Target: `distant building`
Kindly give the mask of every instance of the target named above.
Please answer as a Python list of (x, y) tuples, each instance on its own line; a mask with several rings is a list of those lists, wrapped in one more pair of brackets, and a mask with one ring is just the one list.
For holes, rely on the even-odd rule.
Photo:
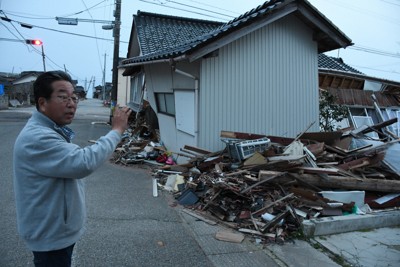
[(78, 95), (80, 99), (85, 99), (86, 97), (86, 92), (83, 86), (78, 86), (78, 84), (75, 88), (75, 92), (77, 96)]
[(95, 91), (93, 93), (93, 98), (95, 98), (103, 100), (107, 100), (111, 99), (111, 97), (112, 83), (107, 82), (105, 85), (105, 91), (102, 85), (99, 85), (94, 87)]

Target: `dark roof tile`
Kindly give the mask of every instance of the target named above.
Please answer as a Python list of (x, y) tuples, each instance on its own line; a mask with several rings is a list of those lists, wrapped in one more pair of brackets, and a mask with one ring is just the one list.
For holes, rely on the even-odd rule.
[(318, 55), (318, 66), (320, 69), (324, 69), (335, 70), (353, 73), (359, 74), (363, 74), (363, 73), (355, 69), (344, 63), (342, 59), (338, 58), (330, 57), (322, 53)]

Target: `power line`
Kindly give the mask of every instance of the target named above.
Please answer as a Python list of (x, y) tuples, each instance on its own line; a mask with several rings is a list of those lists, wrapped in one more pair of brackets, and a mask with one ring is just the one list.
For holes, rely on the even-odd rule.
[(214, 9), (216, 9), (224, 11), (231, 13), (235, 15), (234, 17), (236, 17), (240, 15), (240, 13), (231, 11), (223, 8), (207, 4), (205, 4), (205, 3), (193, 0), (190, 0), (190, 1), (195, 3), (198, 4), (205, 6), (210, 7)]
[(397, 18), (392, 18), (390, 17), (386, 14), (380, 14), (375, 11), (377, 10), (372, 11), (365, 8), (363, 7), (368, 7), (368, 5), (365, 5), (361, 7), (358, 5), (351, 4), (351, 1), (347, 1), (337, 0), (334, 1), (330, 0), (331, 3), (336, 6), (340, 6), (343, 8), (353, 10), (353, 11), (364, 15), (373, 16), (382, 20), (398, 25), (400, 25), (400, 20)]
[[(4, 10), (6, 13), (12, 15), (16, 17), (31, 19), (42, 20), (54, 20), (54, 18), (52, 15), (51, 17), (47, 16), (42, 16), (34, 14), (28, 13), (11, 11), (7, 10)], [(72, 13), (71, 14), (61, 15), (58, 17), (67, 17), (76, 15), (92, 9), (102, 3), (107, 1), (108, 0), (104, 0), (97, 4), (84, 10)], [(113, 6), (113, 4), (109, 4), (111, 5), (107, 5), (99, 7), (97, 8), (101, 8), (109, 6)], [(17, 15), (19, 14), (24, 14), (22, 15)], [(22, 16), (25, 15), (27, 16)]]
[(362, 66), (348, 64), (351, 66), (357, 68), (366, 69), (382, 72), (396, 74), (400, 74), (400, 72), (394, 71), (387, 71), (380, 69), (373, 68)]
[(84, 4), (86, 9), (81, 11), (66, 15), (63, 15), (63, 17), (66, 17), (75, 15), (80, 14), (86, 11), (88, 11), (93, 8), (104, 2), (105, 2), (108, 0), (104, 0), (94, 5), (89, 8), (87, 8), (86, 4)]
[(400, 54), (398, 53), (393, 53), (381, 50), (379, 50), (371, 48), (361, 46), (357, 46), (356, 45), (348, 47), (349, 49), (356, 50), (360, 51), (374, 54), (379, 55), (391, 57), (396, 58), (400, 58)]
[(389, 4), (397, 6), (400, 6), (400, 4), (393, 3), (388, 1), (382, 0), (381, 1), (386, 3)]
[[(96, 44), (97, 52), (100, 68), (101, 70), (102, 68), (102, 64), (100, 55), (99, 46), (97, 39), (95, 40)], [(86, 11), (90, 16), (93, 21), (93, 17), (91, 13), (87, 7), (87, 6), (84, 0), (81, 0), (86, 9)], [(97, 33), (96, 30), (95, 25), (93, 22), (92, 24), (94, 31), (96, 37), (97, 37)]]
[(210, 15), (208, 15), (203, 13), (197, 12), (190, 10), (174, 7), (165, 5), (165, 4), (156, 3), (146, 0), (141, 0), (139, 1), (143, 2), (159, 6), (176, 10), (178, 10), (195, 14), (207, 17), (220, 19), (223, 20), (222, 18)]
[[(92, 36), (80, 34), (69, 32), (58, 30), (53, 29), (45, 27), (35, 25), (31, 24), (30, 25), (30, 26), (42, 29), (53, 31), (61, 33), (73, 35), (82, 37), (95, 39), (100, 40), (109, 41), (113, 41), (112, 39), (108, 39), (99, 37)], [(10, 19), (11, 22), (15, 22), (21, 24), (22, 22)], [(129, 42), (123, 41), (120, 42), (123, 43), (127, 43)]]
[(178, 2), (170, 0), (167, 0), (167, 2), (172, 3), (179, 5), (186, 6), (184, 7), (189, 7), (195, 9), (208, 12), (219, 15), (225, 16), (230, 18), (234, 18), (234, 16), (227, 15), (222, 13), (217, 12), (206, 9), (201, 8), (190, 5), (185, 4)]

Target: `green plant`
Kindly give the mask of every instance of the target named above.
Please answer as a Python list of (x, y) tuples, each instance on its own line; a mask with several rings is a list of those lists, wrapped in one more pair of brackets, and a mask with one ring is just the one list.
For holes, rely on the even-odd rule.
[(320, 90), (319, 107), (319, 122), (321, 131), (327, 132), (337, 130), (335, 123), (340, 121), (348, 117), (348, 108), (342, 105), (336, 103), (337, 98), (325, 90)]

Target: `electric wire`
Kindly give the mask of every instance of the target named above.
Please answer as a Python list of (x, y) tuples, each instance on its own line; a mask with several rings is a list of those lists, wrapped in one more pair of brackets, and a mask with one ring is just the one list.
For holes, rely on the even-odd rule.
[(220, 15), (228, 17), (231, 19), (235, 17), (233, 16), (228, 15), (221, 13), (217, 12), (206, 9), (201, 8), (190, 5), (185, 4), (178, 2), (170, 0), (167, 0), (167, 2), (172, 3), (179, 5), (186, 6), (184, 7), (189, 7), (195, 9), (208, 12), (218, 15)]
[(176, 10), (178, 10), (191, 13), (194, 14), (201, 15), (207, 17), (214, 18), (227, 21), (226, 20), (220, 17), (209, 15), (202, 13), (180, 8), (168, 6), (164, 4), (156, 3), (146, 0), (138, 0), (145, 3), (146, 3), (155, 5)]
[[(158, 3), (148, 0), (138, 0), (145, 3), (146, 3), (176, 10), (179, 10), (195, 14), (213, 18), (217, 18), (223, 20), (222, 18), (212, 15), (208, 14), (204, 14), (203, 11), (210, 13), (233, 18), (233, 16), (217, 12), (187, 4), (181, 3), (174, 1), (166, 0), (166, 2), (158, 1)], [(388, 21), (395, 24), (400, 24), (397, 20), (371, 11), (367, 9), (352, 5), (347, 2), (344, 3), (340, 1), (341, 0), (332, 2), (335, 6), (341, 6), (347, 9), (350, 9), (359, 13), (371, 15), (380, 19)], [(348, 49), (357, 50), (362, 52), (375, 54), (377, 55), (396, 58), (400, 57), (399, 53), (393, 53), (376, 49), (366, 47), (357, 45), (348, 47)], [(96, 37), (80, 34), (72, 33), (39, 26), (31, 25), (31, 26), (43, 29), (57, 32), (67, 34), (83, 37), (96, 39), (96, 46), (97, 44), (97, 40), (113, 41), (112, 39), (98, 38), (95, 32)], [(81, 0), (84, 4), (86, 9), (84, 10), (67, 15), (63, 16), (70, 16), (82, 13), (86, 11), (91, 15), (89, 11), (90, 9), (99, 8), (105, 8), (103, 7), (97, 7), (101, 4), (107, 1), (107, 0), (102, 1), (88, 8), (83, 0)], [(187, 7), (195, 10), (199, 10), (202, 12), (198, 12), (191, 10), (174, 7), (167, 4), (174, 4)], [(195, 1), (191, 0), (190, 2), (200, 4), (214, 8), (218, 8), (216, 7)], [(382, 0), (382, 2), (398, 6), (400, 6), (396, 4), (388, 1)], [(20, 32), (13, 25), (14, 29), (22, 36)], [(98, 55), (100, 59), (99, 49), (97, 45)], [(24, 24), (18, 21), (12, 20), (13, 21), (22, 24)], [(233, 12), (227, 10), (223, 10), (225, 11), (233, 13)], [(2, 10), (1, 11), (5, 16), (6, 14)], [(120, 41), (123, 43), (130, 43), (128, 42)], [(12, 14), (10, 11), (6, 13)], [(217, 9), (222, 10), (221, 7)], [(362, 67), (358, 66), (361, 68), (365, 68), (367, 67)], [(48, 18), (41, 18), (44, 19), (50, 19)], [(112, 6), (111, 4), (106, 6)], [(101, 62), (101, 58), (99, 61)]]
[[(371, 16), (372, 16), (381, 20), (392, 23), (396, 25), (400, 25), (400, 21), (397, 16), (397, 18), (393, 18), (388, 16), (388, 14), (380, 14), (376, 12), (363, 7), (361, 7), (358, 5), (351, 4), (351, 1), (334, 0), (328, 0), (329, 3), (330, 1), (332, 5), (339, 6), (347, 10), (351, 10), (360, 14)], [(368, 4), (364, 6), (368, 7)], [(325, 3), (326, 0), (324, 0)]]
[(84, 12), (88, 11), (93, 8), (104, 2), (108, 1), (106, 0), (104, 0), (96, 4), (89, 8), (87, 8), (86, 4), (84, 4), (86, 9), (81, 11), (75, 12), (71, 14), (64, 15), (61, 17), (67, 17), (72, 16), (83, 13)]
[[(100, 70), (102, 70), (102, 64), (99, 48), (98, 40), (96, 39), (95, 38), (97, 52), (98, 60), (99, 60)], [(81, 0), (81, 1), (85, 7), (86, 8), (86, 12), (88, 13), (92, 20), (93, 20), (93, 17), (91, 13), (87, 7), (87, 6), (84, 0)], [(97, 36), (97, 32), (95, 26), (95, 25), (93, 22), (92, 24), (95, 36), (96, 38)]]
[(228, 12), (235, 15), (234, 17), (238, 17), (237, 16), (241, 15), (241, 13), (235, 12), (219, 7), (211, 5), (201, 2), (193, 0), (190, 0), (190, 2), (191, 2), (205, 6), (210, 7), (214, 9), (218, 9), (223, 11)]
[(398, 53), (393, 53), (385, 51), (375, 49), (361, 46), (357, 46), (356, 45), (348, 47), (348, 49), (356, 50), (368, 53), (390, 57), (396, 58), (400, 58), (400, 54)]
[[(385, 0), (381, 0), (381, 1), (386, 3), (389, 4), (397, 6), (400, 6), (400, 4), (393, 3)], [(398, 2), (399, 2), (399, 1), (398, 0)]]
[[(88, 38), (101, 40), (108, 41), (113, 41), (113, 39), (109, 39), (98, 37), (81, 34), (69, 32), (58, 30), (50, 28), (40, 26), (36, 25), (30, 24), (33, 28), (34, 27), (47, 30), (56, 32), (65, 34), (74, 35), (76, 36)], [(19, 23), (23, 23), (22, 22), (14, 20), (11, 19), (11, 21)], [(129, 43), (126, 41), (121, 41), (121, 43)]]

